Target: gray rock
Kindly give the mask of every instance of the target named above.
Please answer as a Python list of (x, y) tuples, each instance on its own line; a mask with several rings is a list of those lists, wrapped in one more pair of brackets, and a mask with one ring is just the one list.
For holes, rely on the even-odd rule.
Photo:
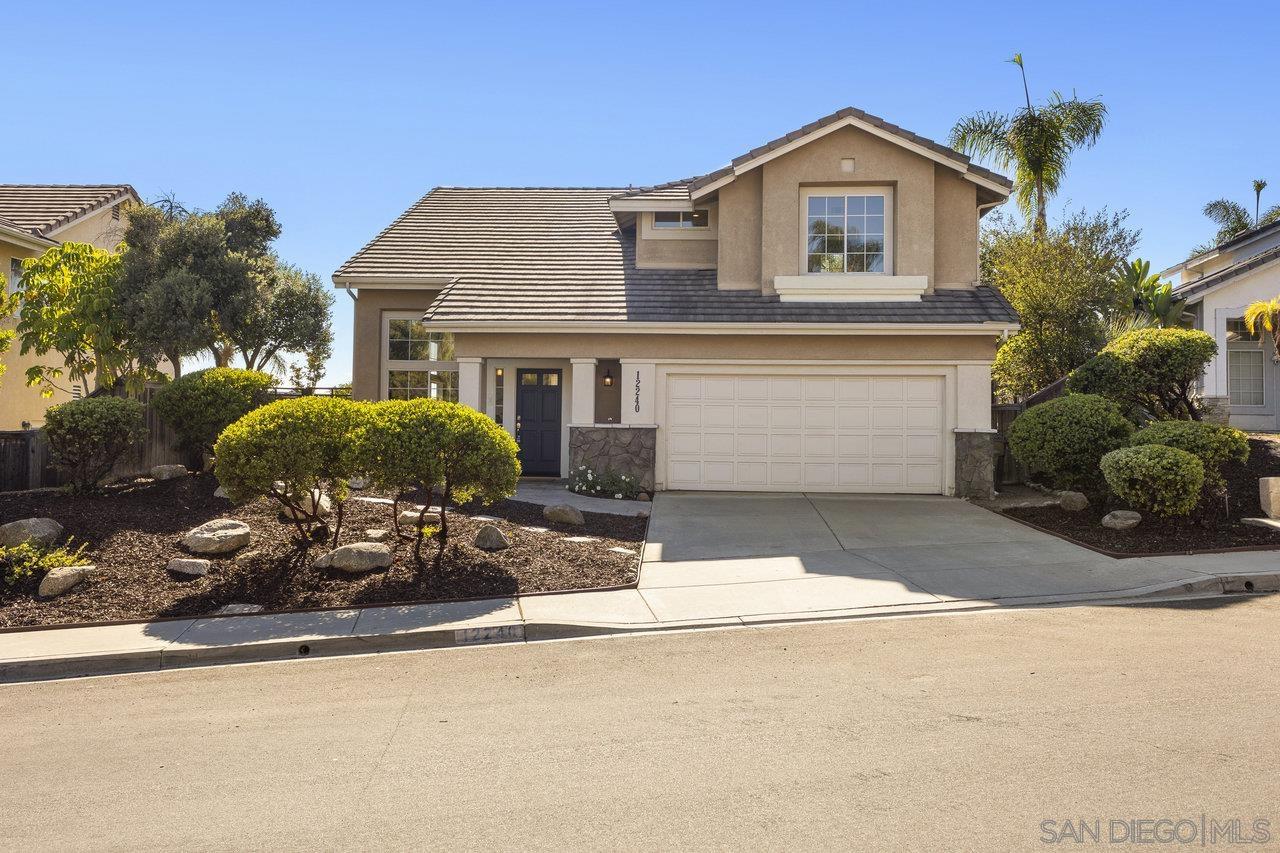
[(188, 532), (180, 542), (189, 551), (196, 554), (225, 554), (236, 550), (250, 543), (251, 533), (249, 526), (244, 522), (231, 519), (215, 519), (199, 526)]
[(391, 565), (393, 557), (390, 547), (384, 544), (369, 542), (359, 542), (342, 546), (321, 556), (313, 563), (313, 567), (324, 569), (330, 568), (350, 573), (360, 573), (379, 568), (385, 568)]
[(585, 520), (581, 512), (575, 507), (565, 504), (561, 504), (544, 507), (543, 514), (547, 520), (556, 523), (575, 525), (583, 525)]
[(385, 543), (391, 541), (394, 535), (392, 530), (376, 528), (374, 529), (366, 529), (363, 534), (368, 541), (379, 543)]
[(264, 607), (256, 604), (240, 603), (230, 603), (223, 606), (216, 611), (214, 615), (222, 615), (253, 614), (262, 612)]
[(1259, 494), (1262, 511), (1269, 518), (1280, 518), (1280, 477), (1267, 477), (1259, 479)]
[(368, 479), (363, 477), (353, 477), (348, 480), (348, 487), (354, 490), (362, 490), (368, 487), (369, 483)]
[(1064, 491), (1059, 493), (1059, 502), (1062, 509), (1071, 512), (1077, 512), (1082, 511), (1090, 505), (1087, 497), (1083, 493), (1071, 491)]
[(59, 539), (63, 531), (63, 526), (52, 518), (40, 517), (14, 521), (0, 526), (0, 546), (10, 547), (19, 545), (28, 541), (39, 547), (49, 547)]
[(1135, 511), (1127, 510), (1116, 510), (1106, 514), (1101, 521), (1102, 526), (1114, 530), (1120, 531), (1129, 530), (1137, 526), (1142, 520), (1141, 514)]
[[(407, 528), (411, 530), (416, 530), (419, 522), (419, 517), (422, 507), (419, 506), (414, 508), (401, 511), (397, 518), (398, 525), (402, 528)], [(423, 522), (425, 524), (430, 525), (438, 522), (438, 517), (439, 507), (430, 507)]]
[(328, 495), (313, 489), (295, 497), (295, 501), (304, 512), (298, 512), (291, 509), (286, 509), (285, 514), (288, 518), (296, 520), (303, 520), (313, 515), (322, 518), (328, 517), (332, 511), (331, 502)]
[(507, 537), (499, 528), (492, 524), (485, 524), (479, 530), (474, 540), (474, 546), (480, 550), (489, 551), (497, 551), (509, 548), (511, 543)]
[(185, 465), (175, 464), (167, 464), (152, 467), (149, 472), (151, 477), (157, 481), (161, 481), (180, 478), (187, 476), (188, 470)]
[(167, 563), (166, 568), (169, 572), (194, 577), (205, 576), (209, 571), (212, 563), (208, 560), (199, 558), (173, 558)]
[(228, 495), (224, 487), (220, 486), (213, 492), (213, 496), (218, 498), (229, 499)]
[(38, 596), (43, 597), (53, 597), (63, 594), (76, 586), (97, 569), (94, 565), (61, 567), (50, 570), (41, 581), (38, 588)]

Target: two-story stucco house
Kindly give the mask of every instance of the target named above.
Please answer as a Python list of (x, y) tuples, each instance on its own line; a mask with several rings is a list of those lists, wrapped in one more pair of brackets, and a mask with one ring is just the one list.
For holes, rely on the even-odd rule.
[(1280, 369), (1272, 358), (1273, 349), (1267, 335), (1250, 334), (1242, 318), (1249, 303), (1280, 297), (1280, 222), (1242, 232), (1226, 242), (1161, 272), (1164, 277), (1178, 277), (1174, 294), (1187, 299), (1188, 309), (1195, 315), (1194, 327), (1214, 335), (1219, 351), (1206, 370), (1202, 391), (1206, 400), (1226, 409), (1231, 424), (1247, 430), (1280, 431)]
[(526, 475), (564, 476), (579, 465), (636, 474), (652, 489), (982, 494), (991, 490), (991, 364), (1001, 336), (1018, 328), (1017, 316), (997, 292), (978, 281), (978, 227), (983, 213), (1007, 200), (1012, 184), (957, 152), (851, 107), (747, 152), (712, 173), (649, 188), (434, 188), (340, 268), (333, 281), (356, 296), (353, 392), (360, 399), (437, 396), (461, 401), (491, 415), (517, 438)]
[[(26, 185), (0, 184), (0, 273), (9, 292), (13, 292), (21, 275), (21, 260), (44, 254), (47, 249), (65, 242), (88, 243), (103, 249), (115, 250), (124, 234), (123, 210), (130, 204), (141, 203), (137, 194), (130, 185)], [(42, 425), (46, 408), (93, 390), (73, 387), (55, 390), (52, 397), (42, 397), (39, 389), (25, 384), (26, 369), (42, 361), (33, 354), (21, 355), (20, 342), (14, 341), (9, 351), (2, 356), (8, 369), (0, 380), (0, 430)], [(50, 364), (51, 355), (42, 360)]]

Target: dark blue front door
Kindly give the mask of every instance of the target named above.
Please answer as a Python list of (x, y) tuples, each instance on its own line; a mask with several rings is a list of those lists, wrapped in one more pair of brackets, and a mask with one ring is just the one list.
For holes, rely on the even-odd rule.
[(561, 371), (546, 369), (518, 369), (517, 374), (516, 437), (518, 442), (523, 473), (527, 475), (560, 476), (561, 424)]

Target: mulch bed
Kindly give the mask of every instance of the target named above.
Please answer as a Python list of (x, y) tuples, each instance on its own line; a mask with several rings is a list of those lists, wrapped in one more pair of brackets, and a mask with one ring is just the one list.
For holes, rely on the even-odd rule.
[(1028, 522), (1048, 531), (1100, 550), (1135, 556), (1174, 553), (1193, 553), (1245, 548), (1280, 548), (1280, 532), (1241, 523), (1242, 518), (1263, 516), (1259, 500), (1258, 478), (1280, 476), (1280, 443), (1273, 438), (1250, 436), (1250, 458), (1244, 463), (1230, 463), (1223, 471), (1228, 486), (1229, 508), (1202, 519), (1161, 519), (1143, 512), (1143, 520), (1134, 530), (1116, 531), (1101, 527), (1101, 519), (1110, 510), (1128, 508), (1120, 501), (1074, 513), (1055, 507), (1016, 508), (1003, 511), (1010, 517)]
[[(411, 542), (397, 544), (392, 567), (360, 576), (312, 568), (310, 563), (327, 550), (327, 545), (312, 545), (304, 554), (296, 544), (297, 528), (279, 519), (278, 504), (265, 498), (238, 508), (212, 494), (218, 485), (210, 474), (156, 483), (145, 481), (110, 489), (105, 495), (81, 497), (55, 492), (0, 493), (0, 523), (42, 515), (58, 520), (75, 543), (87, 543), (86, 558), (100, 570), (62, 597), (40, 601), (33, 587), (0, 592), (0, 627), (99, 622), (210, 614), (227, 603), (258, 604), (271, 611), (499, 596), (525, 593), (621, 586), (636, 583), (647, 518), (587, 513), (583, 527), (553, 524), (543, 519), (543, 506), (513, 501), (449, 511), (450, 542), (439, 568), (433, 565), (435, 542), (423, 542), (424, 566), (414, 562)], [(164, 566), (173, 557), (188, 556), (177, 542), (193, 527), (217, 517), (246, 521), (254, 533), (251, 544), (236, 554), (214, 559), (209, 575), (191, 580), (170, 574)], [(350, 499), (347, 503), (339, 545), (364, 540), (364, 529), (392, 527), (391, 506)], [(471, 546), (476, 533), (485, 522), (497, 525), (513, 544), (507, 550), (489, 553)], [(566, 542), (572, 536), (594, 537), (594, 542)], [(527, 531), (522, 527), (545, 527), (547, 532)], [(489, 522), (472, 518), (477, 515), (497, 519)], [(620, 546), (634, 553), (609, 551)]]

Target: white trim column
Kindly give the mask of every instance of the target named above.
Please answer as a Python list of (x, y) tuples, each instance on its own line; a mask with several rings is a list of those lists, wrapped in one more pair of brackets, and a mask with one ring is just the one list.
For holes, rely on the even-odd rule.
[(459, 384), (458, 402), (483, 413), (482, 374), (483, 358), (477, 357), (461, 357), (457, 359), (459, 374), (458, 380)]
[(570, 425), (580, 426), (593, 424), (595, 420), (595, 387), (597, 358), (570, 358), (572, 372)]
[(641, 361), (629, 359), (621, 359), (620, 379), (622, 400), (621, 411), (621, 423), (625, 425), (631, 424), (650, 425), (657, 423), (655, 396), (656, 384), (655, 365), (654, 361)]

